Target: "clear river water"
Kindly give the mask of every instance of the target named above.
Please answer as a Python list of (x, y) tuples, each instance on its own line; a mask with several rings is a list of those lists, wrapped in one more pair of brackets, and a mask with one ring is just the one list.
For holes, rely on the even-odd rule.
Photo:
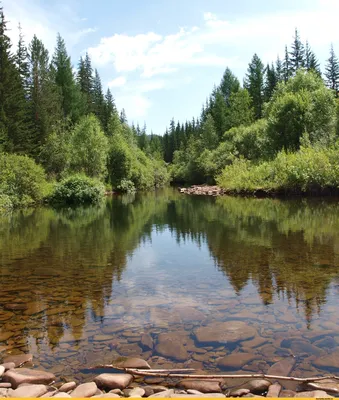
[(8, 356), (26, 353), (33, 354), (35, 367), (55, 373), (59, 377), (83, 379), (87, 367), (110, 362), (121, 356), (136, 356), (144, 358), (155, 368), (194, 368), (199, 371), (265, 372), (276, 362), (294, 354), (296, 362), (293, 373), (296, 377), (339, 372), (339, 199), (253, 199), (230, 197), (211, 198), (183, 195), (170, 188), (152, 193), (109, 197), (104, 204), (95, 207), (57, 210), (49, 208), (23, 210), (0, 216), (0, 362)]

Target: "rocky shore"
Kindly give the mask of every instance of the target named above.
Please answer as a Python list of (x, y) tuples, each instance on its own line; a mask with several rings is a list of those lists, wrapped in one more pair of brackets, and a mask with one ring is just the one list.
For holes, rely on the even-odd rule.
[[(246, 397), (299, 397), (330, 398), (339, 394), (339, 382), (334, 379), (325, 379), (310, 383), (298, 383), (287, 381), (287, 385), (276, 380), (260, 379), (236, 379), (211, 378), (203, 379), (189, 378), (181, 379), (154, 377), (147, 377), (134, 376), (130, 373), (120, 372), (108, 372), (100, 373), (88, 382), (78, 383), (74, 381), (62, 382), (57, 382), (54, 374), (33, 368), (28, 368), (24, 365), (28, 363), (33, 367), (32, 355), (8, 356), (0, 366), (0, 397), (5, 398), (21, 397), (62, 398), (80, 397), (91, 398), (127, 398), (155, 397), (162, 398), (199, 397)], [(113, 364), (119, 368), (136, 368), (147, 370), (152, 367), (144, 360), (139, 358), (126, 358)], [(272, 371), (284, 373), (291, 369), (292, 364), (290, 358), (276, 363)]]
[(225, 190), (217, 186), (199, 185), (193, 185), (193, 186), (185, 188), (179, 188), (179, 192), (184, 194), (195, 195), (202, 195), (217, 196), (226, 194)]

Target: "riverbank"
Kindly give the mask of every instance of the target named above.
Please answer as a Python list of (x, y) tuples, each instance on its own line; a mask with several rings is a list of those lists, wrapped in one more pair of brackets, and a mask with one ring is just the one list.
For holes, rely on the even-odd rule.
[[(114, 365), (118, 372), (112, 373), (112, 369), (107, 366), (99, 366), (95, 368), (100, 373), (91, 380), (84, 382), (66, 381), (57, 381), (54, 374), (40, 370), (26, 367), (27, 365), (34, 366), (32, 355), (9, 356), (0, 366), (0, 397), (15, 397), (70, 398), (74, 397), (99, 398), (135, 398), (148, 397), (152, 398), (205, 397), (221, 398), (228, 397), (306, 397), (329, 398), (339, 394), (339, 383), (334, 379), (325, 379), (314, 382), (296, 382), (275, 376), (275, 380), (262, 378), (252, 379), (242, 377), (234, 379), (214, 376), (201, 378), (178, 378), (154, 376), (150, 366), (145, 360), (138, 358), (127, 358), (117, 361)], [(291, 372), (295, 361), (289, 357), (274, 364), (271, 368), (271, 374), (282, 374)], [(139, 376), (129, 369), (139, 369), (143, 371), (141, 374), (147, 375), (147, 370), (151, 376)]]

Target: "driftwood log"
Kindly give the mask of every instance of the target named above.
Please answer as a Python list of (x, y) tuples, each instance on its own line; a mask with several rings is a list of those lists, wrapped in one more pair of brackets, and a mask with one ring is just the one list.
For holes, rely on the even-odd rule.
[(188, 379), (188, 378), (201, 380), (206, 379), (206, 380), (217, 379), (259, 379), (278, 380), (305, 383), (315, 382), (327, 379), (334, 379), (339, 381), (339, 376), (332, 375), (328, 375), (320, 377), (315, 377), (301, 378), (288, 376), (284, 376), (264, 374), (211, 374), (213, 375), (205, 374), (195, 374), (189, 373), (194, 371), (194, 369), (146, 369), (128, 368), (124, 368), (112, 365), (98, 365), (89, 369), (114, 369), (126, 372), (132, 375), (143, 376), (147, 377), (172, 378)]

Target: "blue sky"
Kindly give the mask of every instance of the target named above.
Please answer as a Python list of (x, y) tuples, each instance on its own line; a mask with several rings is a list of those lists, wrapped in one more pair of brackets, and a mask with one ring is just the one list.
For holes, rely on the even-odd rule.
[(142, 125), (146, 122), (148, 130), (162, 134), (172, 117), (184, 121), (200, 114), (201, 107), (212, 90), (214, 85), (219, 83), (223, 72), (227, 66), (242, 80), (250, 60), (255, 52), (267, 63), (275, 60), (278, 54), (283, 57), (285, 44), (290, 45), (293, 39), (294, 29), (298, 28), (303, 41), (308, 40), (323, 66), (328, 56), (331, 42), (339, 56), (339, 33), (337, 27), (339, 0), (286, 0), (282, 1), (262, 0), (179, 0), (96, 0), (2, 0), (6, 17), (9, 21), (10, 35), (16, 44), (18, 35), (17, 26), (20, 21), (27, 43), (35, 33), (53, 53), (57, 31), (65, 40), (74, 66), (78, 64), (79, 57), (88, 51), (92, 58), (93, 66), (99, 70), (104, 88), (110, 87), (119, 109), (125, 108), (129, 121)]

